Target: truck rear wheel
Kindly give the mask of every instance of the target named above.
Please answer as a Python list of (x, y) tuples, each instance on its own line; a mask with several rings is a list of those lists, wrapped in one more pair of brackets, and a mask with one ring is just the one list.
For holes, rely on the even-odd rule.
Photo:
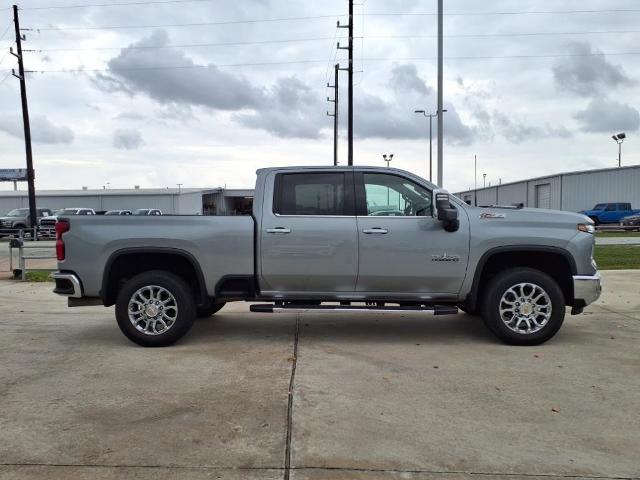
[(127, 281), (118, 294), (116, 302), (116, 317), (119, 327), (126, 337), (135, 343), (145, 347), (161, 347), (173, 344), (187, 333), (193, 324), (196, 313), (195, 301), (187, 284), (179, 277), (171, 273), (163, 271), (148, 271), (140, 274)]
[(565, 314), (565, 302), (563, 293), (556, 281), (543, 272), (529, 268), (513, 268), (500, 273), (493, 278), (487, 290), (482, 309), (482, 314), (484, 322), (495, 335), (507, 344), (516, 345), (537, 345), (545, 342), (554, 336), (562, 325)]

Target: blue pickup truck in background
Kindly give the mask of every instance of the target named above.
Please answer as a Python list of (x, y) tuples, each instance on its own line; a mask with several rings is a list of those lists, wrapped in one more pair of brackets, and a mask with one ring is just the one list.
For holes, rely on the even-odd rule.
[(631, 203), (626, 202), (616, 202), (612, 203), (600, 203), (595, 205), (592, 209), (579, 212), (591, 218), (596, 225), (601, 224), (607, 224), (618, 223), (625, 217), (633, 215), (640, 214), (640, 209), (633, 210), (631, 207)]

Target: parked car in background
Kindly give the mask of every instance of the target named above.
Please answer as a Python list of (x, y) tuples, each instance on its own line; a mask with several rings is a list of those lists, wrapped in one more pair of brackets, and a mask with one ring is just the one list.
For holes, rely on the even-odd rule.
[(635, 228), (630, 228), (630, 230), (635, 230), (640, 231), (640, 214), (635, 214), (637, 215), (631, 215), (623, 218), (620, 222), (620, 226), (625, 227), (637, 227)]
[(132, 212), (129, 210), (109, 210), (105, 212), (104, 215), (110, 215), (108, 216), (115, 215), (132, 215)]
[(140, 216), (152, 216), (163, 215), (162, 211), (159, 209), (138, 209), (133, 212), (133, 215)]
[(595, 242), (593, 224), (587, 217), (575, 213), (522, 208), (473, 207), (415, 175), (395, 168), (363, 167), (290, 167), (259, 169), (252, 216), (167, 216), (161, 219), (107, 217), (101, 218), (61, 217), (56, 227), (58, 270), (54, 275), (56, 293), (69, 297), (69, 306), (114, 305), (118, 325), (128, 338), (143, 346), (166, 346), (176, 341), (190, 329), (196, 316), (208, 316), (220, 310), (227, 301), (264, 301), (250, 306), (251, 311), (263, 313), (376, 311), (392, 315), (412, 311), (435, 315), (456, 314), (459, 308), (472, 315), (481, 315), (487, 328), (508, 344), (537, 345), (553, 337), (563, 323), (566, 305), (576, 315), (601, 295), (600, 276), (592, 256)]
[(66, 208), (58, 210), (46, 217), (42, 218), (39, 222), (39, 231), (41, 236), (52, 238), (55, 238), (55, 226), (58, 216), (63, 215), (67, 216), (70, 215), (74, 216), (77, 215), (96, 215), (95, 210), (90, 208), (75, 207), (71, 208)]
[(625, 202), (614, 202), (610, 203), (601, 203), (597, 204), (590, 210), (578, 212), (591, 218), (596, 225), (603, 224), (608, 224), (619, 223), (624, 218), (631, 215), (640, 214), (640, 210), (633, 210), (631, 207), (631, 203)]
[[(19, 208), (10, 211), (4, 216), (0, 218), (0, 237), (12, 235), (22, 235), (27, 234), (31, 224), (29, 208)], [(45, 208), (39, 208), (35, 210), (37, 216), (36, 220), (37, 224), (41, 218), (46, 217), (52, 214), (52, 210)]]

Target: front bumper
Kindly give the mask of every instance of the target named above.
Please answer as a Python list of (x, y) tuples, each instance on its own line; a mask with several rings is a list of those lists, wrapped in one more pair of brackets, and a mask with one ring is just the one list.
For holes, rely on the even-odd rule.
[(597, 272), (593, 275), (573, 275), (574, 297), (574, 305), (577, 307), (583, 307), (596, 301), (600, 296), (602, 290), (601, 281), (601, 276), (599, 272)]

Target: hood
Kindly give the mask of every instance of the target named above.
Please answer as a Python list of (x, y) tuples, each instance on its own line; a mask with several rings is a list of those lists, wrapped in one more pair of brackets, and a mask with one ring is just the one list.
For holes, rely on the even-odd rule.
[(590, 218), (580, 213), (555, 210), (532, 208), (516, 208), (484, 207), (479, 207), (471, 209), (470, 214), (477, 212), (481, 221), (501, 221), (514, 226), (521, 224), (524, 226), (531, 226), (532, 223), (542, 225), (559, 227), (566, 226), (574, 231), (579, 223), (590, 224), (594, 223)]

